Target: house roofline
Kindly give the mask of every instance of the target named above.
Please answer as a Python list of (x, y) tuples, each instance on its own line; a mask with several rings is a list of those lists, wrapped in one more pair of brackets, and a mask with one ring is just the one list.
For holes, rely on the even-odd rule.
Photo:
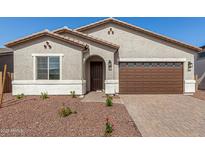
[(63, 33), (67, 33), (66, 32), (77, 36), (81, 37), (85, 39), (87, 39), (91, 41), (99, 43), (110, 47), (115, 49), (119, 49), (120, 46), (110, 42), (106, 41), (102, 39), (97, 38), (90, 35), (89, 35), (73, 30), (66, 27), (64, 27), (53, 31), (51, 32), (59, 34)]
[(14, 41), (9, 42), (4, 45), (9, 48), (10, 48), (19, 44), (21, 44), (36, 38), (43, 36), (48, 36), (62, 41), (78, 46), (82, 48), (87, 48), (87, 44), (84, 43), (80, 41), (69, 38), (66, 38), (58, 34), (53, 33), (48, 30), (46, 30), (36, 33), (34, 33), (28, 36), (24, 37), (23, 37)]
[(205, 49), (205, 45), (199, 47), (203, 50)]
[(9, 51), (11, 52), (0, 53), (0, 56), (11, 55), (13, 54), (13, 51)]
[(166, 36), (159, 34), (156, 33), (139, 27), (117, 19), (113, 18), (107, 18), (105, 19), (104, 19), (94, 23), (92, 23), (88, 25), (83, 26), (75, 29), (77, 31), (82, 32), (86, 30), (88, 30), (101, 25), (108, 23), (114, 23), (122, 26), (125, 27), (129, 28), (136, 31), (139, 31), (146, 34), (157, 38), (171, 43), (176, 44), (183, 47), (193, 50), (197, 52), (203, 51), (202, 50), (202, 49), (198, 47), (182, 42), (175, 39), (170, 38)]

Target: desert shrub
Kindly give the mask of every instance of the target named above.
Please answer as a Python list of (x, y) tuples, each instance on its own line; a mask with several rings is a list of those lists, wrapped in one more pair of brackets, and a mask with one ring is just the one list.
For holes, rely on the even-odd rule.
[(70, 93), (73, 99), (74, 98), (76, 97), (75, 91), (70, 91)]
[(22, 92), (21, 94), (17, 94), (16, 97), (17, 99), (21, 99), (25, 96), (24, 95)]
[(113, 105), (112, 98), (111, 96), (107, 96), (106, 102), (106, 106), (112, 106)]
[(59, 111), (60, 112), (58, 112), (60, 117), (66, 117), (72, 114), (77, 114), (77, 111), (73, 111), (69, 108), (71, 107), (66, 107), (63, 103), (63, 105)]
[(105, 134), (103, 135), (107, 136), (111, 136), (113, 131), (113, 123), (112, 125), (107, 117), (106, 119), (105, 130)]
[(59, 111), (60, 118), (61, 117), (65, 117), (70, 115), (71, 113), (72, 115), (72, 110), (68, 107), (63, 106)]
[(46, 92), (41, 92), (41, 94), (40, 98), (42, 98), (44, 100), (48, 98), (48, 93)]

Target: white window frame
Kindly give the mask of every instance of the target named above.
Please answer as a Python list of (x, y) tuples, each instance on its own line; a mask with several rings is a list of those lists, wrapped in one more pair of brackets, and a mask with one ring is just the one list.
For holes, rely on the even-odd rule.
[[(40, 54), (42, 53), (38, 54), (32, 54), (33, 60), (33, 80), (39, 81), (43, 81), (41, 80), (37, 80), (37, 75), (36, 77), (37, 72), (35, 71), (37, 71), (36, 66), (37, 68), (36, 63), (36, 57), (52, 57), (52, 56), (55, 57), (55, 56), (59, 57), (60, 63), (60, 74), (59, 72), (60, 77), (59, 80), (62, 80), (62, 56), (63, 58), (64, 54), (47, 54), (49, 53), (45, 54)], [(46, 81), (51, 81), (48, 79), (46, 79)], [(49, 63), (49, 58), (48, 59), (48, 65)], [(49, 70), (48, 71), (48, 76), (49, 74)], [(49, 65), (48, 68), (49, 69)]]

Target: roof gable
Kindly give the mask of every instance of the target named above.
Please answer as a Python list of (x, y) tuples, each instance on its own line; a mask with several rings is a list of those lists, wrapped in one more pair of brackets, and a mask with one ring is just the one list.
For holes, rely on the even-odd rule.
[(79, 32), (83, 32), (82, 33), (86, 31), (87, 30), (89, 30), (102, 25), (110, 23), (116, 24), (123, 27), (137, 31), (153, 37), (160, 39), (164, 41), (166, 41), (170, 43), (175, 44), (179, 46), (193, 50), (197, 52), (200, 52), (202, 49), (198, 47), (193, 46), (189, 44), (176, 40), (163, 35), (159, 34), (156, 33), (139, 27), (122, 21), (112, 18), (109, 18), (102, 20), (95, 23), (90, 24), (76, 29), (75, 30)]
[(55, 30), (52, 32), (55, 33), (60, 34), (65, 33), (74, 34), (72, 35), (78, 36), (91, 41), (96, 42), (101, 44), (115, 49), (119, 49), (120, 46), (110, 42), (94, 37), (90, 35), (85, 34), (74, 30), (72, 30), (66, 27), (63, 27), (63, 28)]
[(16, 40), (11, 42), (9, 42), (6, 44), (5, 45), (6, 47), (13, 48), (11, 47), (15, 46), (19, 44), (23, 44), (24, 43), (43, 36), (48, 36), (62, 41), (67, 43), (72, 44), (79, 47), (83, 48), (83, 49), (87, 48), (87, 44), (84, 43), (77, 40), (72, 39), (63, 37), (63, 36), (47, 31), (49, 30), (44, 30), (44, 31), (36, 33), (30, 35)]

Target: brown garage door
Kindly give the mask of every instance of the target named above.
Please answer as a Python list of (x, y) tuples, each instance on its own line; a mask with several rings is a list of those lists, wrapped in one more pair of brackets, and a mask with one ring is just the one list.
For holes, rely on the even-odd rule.
[(176, 94), (183, 93), (183, 63), (175, 62), (121, 62), (119, 67), (119, 92), (123, 94)]

